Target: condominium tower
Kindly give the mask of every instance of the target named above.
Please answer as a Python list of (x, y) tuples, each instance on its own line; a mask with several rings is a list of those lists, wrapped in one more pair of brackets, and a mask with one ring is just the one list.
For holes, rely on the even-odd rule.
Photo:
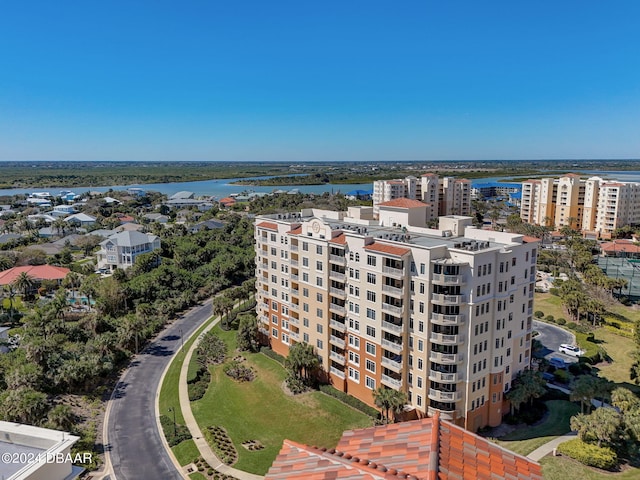
[(471, 206), (471, 182), (466, 179), (458, 179), (451, 177), (439, 178), (437, 174), (427, 173), (418, 178), (411, 176), (402, 179), (373, 181), (373, 197), (374, 213), (378, 214), (380, 204), (399, 198), (406, 198), (423, 201), (429, 206), (428, 213), (428, 221), (434, 219), (439, 215), (469, 215)]
[(306, 209), (301, 212), (261, 216), (256, 219), (257, 311), (263, 337), (277, 353), (286, 356), (292, 344), (302, 341), (315, 347), (325, 381), (373, 406), (373, 390), (382, 385), (408, 393), (407, 414), (421, 417), (439, 412), (441, 416), (471, 430), (498, 425), (506, 412), (504, 396), (517, 373), (529, 367), (531, 355), (531, 335), (537, 240), (515, 234), (482, 230), (471, 227), (471, 217), (441, 216), (438, 230), (424, 227), (425, 204), (403, 200), (380, 208), (379, 219), (374, 219), (372, 207), (352, 207), (346, 212)]
[(582, 179), (577, 174), (569, 174), (559, 178), (547, 178), (523, 182), (522, 189), (521, 217), (523, 221), (533, 224), (542, 225), (558, 228), (569, 226), (597, 237), (609, 238), (616, 229), (625, 225), (640, 224), (640, 183), (606, 181), (598, 177)]

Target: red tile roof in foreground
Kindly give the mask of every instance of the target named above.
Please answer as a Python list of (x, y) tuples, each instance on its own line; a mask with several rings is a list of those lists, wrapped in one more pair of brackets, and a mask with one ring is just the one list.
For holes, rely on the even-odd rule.
[(33, 266), (29, 265), (16, 267), (0, 272), (0, 285), (6, 285), (11, 284), (22, 272), (37, 280), (62, 280), (70, 273), (70, 269), (48, 265), (43, 265)]
[(523, 240), (525, 243), (529, 243), (540, 242), (541, 240), (542, 239), (533, 236), (529, 236), (525, 235), (524, 237), (523, 235)]
[(271, 480), (360, 479), (423, 479), (428, 480), (443, 479), (469, 479), (480, 480), (501, 479), (542, 480), (541, 465), (500, 447), (485, 439), (443, 420), (437, 416), (425, 419), (345, 432), (337, 447), (329, 450), (306, 446), (286, 440), (265, 478)]
[(410, 253), (410, 249), (398, 247), (378, 242), (373, 243), (365, 246), (364, 249), (372, 251), (387, 254), (398, 256), (401, 256)]
[(302, 233), (302, 227), (300, 226), (294, 228), (288, 232), (286, 233), (293, 235), (298, 235)]
[(272, 230), (278, 231), (278, 226), (276, 223), (268, 222), (262, 222), (258, 224), (257, 223), (257, 227)]
[(404, 198), (399, 198), (395, 199), (385, 202), (379, 204), (379, 206), (390, 207), (403, 208), (407, 208), (426, 207), (427, 205), (420, 201), (402, 197)]

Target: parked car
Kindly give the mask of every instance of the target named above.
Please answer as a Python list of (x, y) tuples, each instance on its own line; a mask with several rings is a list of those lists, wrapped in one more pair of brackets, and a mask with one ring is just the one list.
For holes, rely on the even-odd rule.
[(549, 364), (554, 367), (557, 368), (566, 368), (567, 366), (565, 360), (559, 357), (553, 357), (549, 359)]
[(580, 357), (578, 356), (584, 355), (585, 351), (580, 349), (579, 348), (579, 347), (567, 344), (561, 344), (559, 348), (559, 353), (564, 353), (571, 356)]

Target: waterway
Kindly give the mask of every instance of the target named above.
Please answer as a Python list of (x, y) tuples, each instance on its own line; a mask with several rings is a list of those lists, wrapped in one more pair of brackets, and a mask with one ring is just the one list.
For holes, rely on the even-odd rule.
[[(272, 178), (274, 176), (261, 176), (245, 178), (215, 179), (202, 181), (127, 185), (122, 185), (95, 187), (77, 187), (69, 189), (79, 194), (89, 191), (106, 192), (110, 190), (125, 190), (131, 187), (137, 187), (150, 191), (156, 191), (169, 196), (181, 191), (191, 191), (197, 196), (213, 196), (219, 199), (234, 194), (239, 194), (243, 192), (258, 192), (271, 193), (277, 190), (284, 190), (288, 191), (296, 189), (303, 193), (321, 194), (326, 192), (345, 193), (354, 190), (369, 190), (373, 188), (372, 183), (358, 184), (289, 185), (276, 187), (270, 186), (252, 186), (234, 185), (233, 182), (247, 180), (256, 180)], [(607, 171), (577, 170), (572, 172), (592, 176), (599, 176), (608, 179), (630, 182), (640, 182), (640, 171)], [(47, 191), (54, 196), (64, 189), (58, 187), (50, 188), (24, 189), (0, 189), (0, 196), (7, 196)], [(474, 179), (472, 183), (482, 183), (512, 179), (516, 182), (527, 180), (531, 176), (502, 176)]]

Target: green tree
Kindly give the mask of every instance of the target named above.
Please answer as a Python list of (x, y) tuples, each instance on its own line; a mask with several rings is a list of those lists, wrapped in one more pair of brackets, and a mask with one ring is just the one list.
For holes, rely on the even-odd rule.
[(20, 291), (23, 293), (23, 297), (26, 298), (35, 284), (35, 279), (26, 272), (21, 272), (12, 283), (15, 289)]
[(240, 351), (256, 351), (258, 343), (258, 322), (254, 315), (250, 314), (245, 314), (240, 317), (237, 338), (237, 346)]
[(76, 417), (69, 405), (60, 404), (55, 406), (48, 412), (46, 426), (53, 429), (65, 431), (73, 430), (76, 423)]
[(45, 394), (29, 388), (23, 387), (12, 390), (8, 390), (0, 394), (0, 418), (6, 421), (36, 425), (40, 425), (47, 411), (48, 407)]
[(572, 390), (570, 396), (571, 401), (580, 401), (581, 405), (581, 413), (585, 414), (585, 405), (591, 407), (591, 402), (597, 393), (596, 378), (589, 375), (580, 375), (575, 381), (572, 386)]
[(293, 373), (298, 378), (308, 384), (309, 384), (313, 376), (319, 365), (319, 361), (313, 347), (305, 342), (301, 343), (296, 343), (290, 347), (288, 355), (285, 361), (285, 367)]
[(407, 400), (405, 393), (400, 391), (389, 388), (385, 386), (381, 386), (372, 392), (375, 405), (382, 410), (385, 421), (389, 423), (391, 419), (389, 413), (391, 410), (396, 415), (401, 412)]
[(197, 353), (198, 361), (202, 367), (206, 368), (211, 364), (218, 364), (224, 362), (227, 352), (227, 347), (224, 341), (212, 332), (208, 332), (203, 335), (198, 344)]
[(621, 415), (616, 411), (610, 408), (598, 407), (592, 414), (588, 415), (579, 414), (571, 418), (570, 425), (572, 430), (577, 431), (580, 439), (585, 442), (597, 442), (598, 447), (601, 447), (603, 442), (609, 444), (618, 439), (622, 423)]

